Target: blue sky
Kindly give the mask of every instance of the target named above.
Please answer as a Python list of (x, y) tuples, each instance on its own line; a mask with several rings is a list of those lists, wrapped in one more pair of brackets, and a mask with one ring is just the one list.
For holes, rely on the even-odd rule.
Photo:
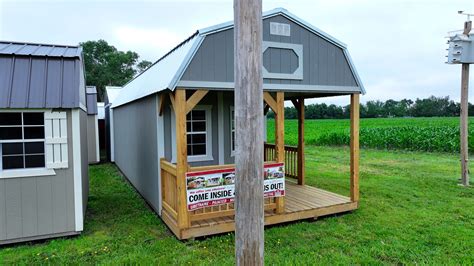
[[(445, 65), (446, 45), (446, 36), (448, 31), (461, 29), (466, 18), (457, 14), (458, 10), (474, 11), (474, 0), (418, 1), (343, 1), (339, 0), (323, 1), (294, 0), (292, 1), (263, 1), (263, 10), (282, 7), (346, 43), (367, 91), (361, 101), (427, 97), (431, 95), (440, 96), (449, 96), (455, 100), (459, 100), (460, 83), (460, 65)], [(233, 16), (233, 2), (228, 0), (210, 1), (104, 1), (44, 1), (0, 0), (0, 40), (7, 40), (67, 44), (76, 44), (81, 41), (103, 39), (122, 50), (132, 50), (138, 52), (143, 59), (154, 61), (196, 30), (205, 27), (231, 20)], [(348, 104), (348, 97), (338, 97), (310, 101), (342, 104)], [(471, 90), (470, 101), (474, 103), (474, 91)], [(474, 87), (474, 74), (471, 74), (471, 88)]]

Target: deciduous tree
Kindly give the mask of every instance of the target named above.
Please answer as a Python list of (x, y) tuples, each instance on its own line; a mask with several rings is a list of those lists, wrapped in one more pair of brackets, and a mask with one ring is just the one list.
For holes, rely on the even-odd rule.
[(92, 85), (97, 87), (99, 100), (103, 99), (103, 95), (105, 90), (105, 86), (122, 86), (135, 76), (140, 71), (142, 71), (152, 63), (148, 61), (139, 61), (139, 56), (136, 52), (130, 51), (121, 51), (109, 44), (104, 40), (99, 40), (97, 41), (88, 41), (80, 43), (83, 49), (86, 77), (86, 81), (87, 85)]

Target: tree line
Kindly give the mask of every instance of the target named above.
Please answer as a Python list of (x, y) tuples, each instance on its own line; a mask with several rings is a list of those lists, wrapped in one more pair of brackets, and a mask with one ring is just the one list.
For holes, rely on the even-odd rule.
[(122, 86), (135, 76), (143, 71), (147, 68), (152, 65), (152, 62), (145, 60), (139, 60), (139, 54), (133, 51), (121, 51), (104, 40), (99, 40), (95, 41), (88, 41), (78, 44), (82, 46), (85, 68), (87, 85), (96, 86), (98, 93), (98, 101), (103, 101), (103, 98), (106, 86)]
[[(442, 117), (459, 116), (460, 112), (460, 104), (452, 100), (448, 97), (438, 97), (432, 96), (424, 99), (418, 98), (414, 101), (410, 99), (405, 99), (398, 101), (390, 99), (384, 102), (379, 100), (373, 101), (369, 101), (364, 104), (360, 104), (360, 118), (376, 118), (399, 117)], [(305, 106), (305, 119), (342, 119), (349, 118), (350, 114), (350, 105), (340, 106), (332, 104), (328, 105), (324, 103), (319, 104), (310, 104)], [(297, 119), (297, 110), (292, 106), (290, 107), (285, 107), (285, 119)], [(474, 105), (469, 103), (468, 113), (474, 114)], [(274, 119), (274, 114), (270, 111), (267, 116)]]

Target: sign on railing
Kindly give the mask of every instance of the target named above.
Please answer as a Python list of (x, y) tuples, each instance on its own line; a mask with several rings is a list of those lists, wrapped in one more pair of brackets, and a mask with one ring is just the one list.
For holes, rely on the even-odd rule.
[[(234, 202), (235, 188), (234, 184), (235, 180), (235, 168), (228, 168), (226, 169), (220, 169), (196, 172), (190, 172), (186, 173), (187, 191), (187, 206), (190, 211), (206, 207), (214, 206)], [(264, 164), (264, 197), (280, 197), (285, 195), (285, 167), (283, 163)]]

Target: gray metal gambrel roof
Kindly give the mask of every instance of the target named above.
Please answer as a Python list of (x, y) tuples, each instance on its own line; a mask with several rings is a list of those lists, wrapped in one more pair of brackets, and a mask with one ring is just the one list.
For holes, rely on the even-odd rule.
[(0, 41), (0, 108), (81, 108), (85, 110), (86, 102), (85, 81), (82, 57), (82, 48), (77, 46), (71, 46), (25, 43)]
[[(179, 81), (203, 42), (206, 36), (233, 28), (233, 21), (220, 24), (199, 30), (187, 39), (157, 61), (145, 71), (130, 81), (124, 86), (112, 107), (116, 107), (164, 90), (169, 90), (173, 91), (178, 85), (187, 84), (187, 81)], [(262, 14), (262, 19), (265, 19), (280, 15), (299, 25), (327, 41), (342, 49), (344, 56), (348, 63), (355, 80), (357, 87), (348, 87), (347, 91), (335, 86), (307, 86), (303, 91), (308, 92), (317, 87), (319, 93), (326, 91), (333, 93), (337, 93), (360, 92), (365, 95), (365, 90), (360, 78), (353, 63), (345, 44), (330, 35), (308, 23), (282, 8), (278, 8)], [(233, 88), (233, 84), (226, 82), (219, 84), (219, 88), (226, 89)], [(277, 88), (276, 84), (265, 84), (269, 88)]]

